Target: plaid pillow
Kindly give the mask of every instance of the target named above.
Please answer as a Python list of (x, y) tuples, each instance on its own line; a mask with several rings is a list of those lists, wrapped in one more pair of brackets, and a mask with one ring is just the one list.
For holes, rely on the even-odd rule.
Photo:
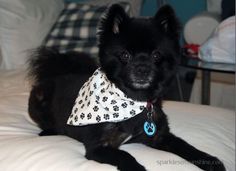
[[(103, 15), (107, 8), (106, 6), (96, 6), (84, 4), (80, 4), (71, 2), (72, 3), (66, 3), (64, 9), (56, 22), (52, 28), (50, 32), (45, 41), (45, 46), (58, 50), (61, 53), (65, 53), (71, 51), (76, 51), (89, 53), (93, 56), (97, 56), (98, 51), (97, 44), (97, 28), (99, 24), (100, 19)], [(128, 13), (130, 9), (129, 3), (121, 2), (120, 3)]]

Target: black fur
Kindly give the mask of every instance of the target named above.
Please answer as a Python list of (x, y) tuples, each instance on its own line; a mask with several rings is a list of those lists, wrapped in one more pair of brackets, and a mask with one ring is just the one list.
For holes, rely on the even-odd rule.
[[(71, 126), (66, 124), (79, 89), (83, 84), (92, 74), (97, 67), (96, 61), (86, 55), (81, 53), (60, 54), (52, 50), (42, 48), (38, 50), (30, 62), (30, 75), (34, 80), (29, 102), (29, 113), (31, 117), (39, 126), (43, 130), (39, 135), (66, 135), (84, 143), (86, 150), (86, 157), (92, 160), (117, 166), (120, 171), (143, 171), (146, 169), (136, 161), (131, 155), (124, 151), (118, 149), (124, 140), (132, 134), (132, 138), (127, 143), (142, 143), (154, 148), (174, 153), (191, 162), (201, 168), (208, 171), (224, 171), (225, 169), (222, 163), (217, 158), (198, 150), (181, 139), (170, 133), (168, 125), (167, 117), (162, 110), (161, 102), (164, 94), (175, 74), (179, 57), (179, 24), (171, 7), (167, 6), (162, 7), (153, 18), (140, 19), (130, 18), (119, 5), (113, 5), (102, 20), (99, 35), (99, 56), (100, 66), (110, 80), (114, 83), (129, 97), (136, 100), (153, 102), (155, 112), (153, 119), (157, 124), (157, 134), (152, 137), (148, 137), (143, 130), (143, 125), (147, 118), (145, 111), (129, 120), (116, 123), (104, 123), (85, 126)], [(207, 165), (204, 161), (210, 162)]]

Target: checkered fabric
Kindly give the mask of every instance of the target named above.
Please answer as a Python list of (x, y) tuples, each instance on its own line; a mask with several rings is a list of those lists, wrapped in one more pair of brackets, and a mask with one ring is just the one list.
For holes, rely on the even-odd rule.
[[(71, 2), (65, 4), (65, 7), (58, 19), (52, 28), (45, 41), (45, 46), (58, 50), (61, 53), (65, 53), (71, 51), (85, 52), (90, 54), (93, 56), (97, 56), (98, 51), (97, 44), (97, 30), (99, 23), (100, 19), (104, 14), (108, 6), (97, 6), (75, 3)], [(130, 9), (130, 4), (126, 2), (122, 2), (118, 4), (121, 4), (127, 13)]]

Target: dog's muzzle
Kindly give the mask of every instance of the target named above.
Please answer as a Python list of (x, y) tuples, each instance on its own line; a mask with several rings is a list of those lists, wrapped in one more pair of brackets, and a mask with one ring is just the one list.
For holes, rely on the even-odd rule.
[(145, 89), (149, 87), (150, 87), (151, 83), (152, 83), (154, 74), (153, 73), (150, 67), (147, 66), (149, 65), (145, 65), (141, 64), (142, 65), (138, 65), (133, 68), (131, 74), (130, 72), (131, 85), (133, 88), (140, 89)]

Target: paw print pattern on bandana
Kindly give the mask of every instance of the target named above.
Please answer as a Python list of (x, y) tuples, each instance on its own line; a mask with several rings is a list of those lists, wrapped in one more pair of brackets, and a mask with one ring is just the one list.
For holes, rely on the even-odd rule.
[(81, 113), (80, 118), (83, 119), (84, 119), (85, 115), (84, 113)]
[(85, 105), (83, 103), (81, 106), (82, 110), (83, 109)]
[(92, 96), (93, 95), (93, 91), (90, 91), (89, 94), (89, 96)]
[(134, 102), (133, 101), (128, 102), (131, 103), (129, 104), (133, 106), (134, 104)]
[[(78, 109), (79, 108), (75, 108), (74, 113), (77, 113)], [(73, 116), (72, 114), (71, 116)]]
[(146, 106), (140, 106), (140, 110), (142, 110), (143, 111), (145, 107)]
[(84, 84), (81, 88), (76, 99), (71, 113), (68, 117), (67, 124), (75, 126), (80, 126), (105, 122), (118, 122), (129, 119), (135, 116), (143, 111), (146, 105), (146, 102), (135, 101), (127, 97), (114, 83), (110, 82), (104, 73), (103, 73), (99, 67), (94, 73)]
[(125, 102), (120, 105), (124, 108), (128, 107), (127, 106), (127, 103)]
[(111, 100), (111, 103), (110, 104), (112, 105), (117, 103), (116, 100)]
[(119, 113), (113, 113), (113, 118), (118, 118), (119, 117)]
[(97, 95), (95, 96), (97, 101), (101, 100), (100, 99), (100, 96)]
[(104, 96), (102, 100), (104, 102), (106, 102), (108, 99), (108, 97)]
[(92, 118), (92, 114), (90, 112), (89, 114), (88, 112), (87, 117), (88, 120)]
[(99, 110), (98, 106), (94, 106), (93, 108), (94, 112), (97, 112)]
[(114, 106), (113, 107), (114, 112), (115, 111), (119, 111), (119, 107), (116, 105)]
[(109, 120), (110, 116), (109, 114), (104, 114), (104, 118), (105, 120)]
[(97, 114), (96, 121), (99, 122), (101, 121), (101, 117), (98, 115)]
[(136, 113), (135, 110), (132, 109), (130, 112), (130, 113), (133, 117)]
[(76, 123), (78, 120), (78, 116), (74, 116), (76, 117), (74, 119)]

